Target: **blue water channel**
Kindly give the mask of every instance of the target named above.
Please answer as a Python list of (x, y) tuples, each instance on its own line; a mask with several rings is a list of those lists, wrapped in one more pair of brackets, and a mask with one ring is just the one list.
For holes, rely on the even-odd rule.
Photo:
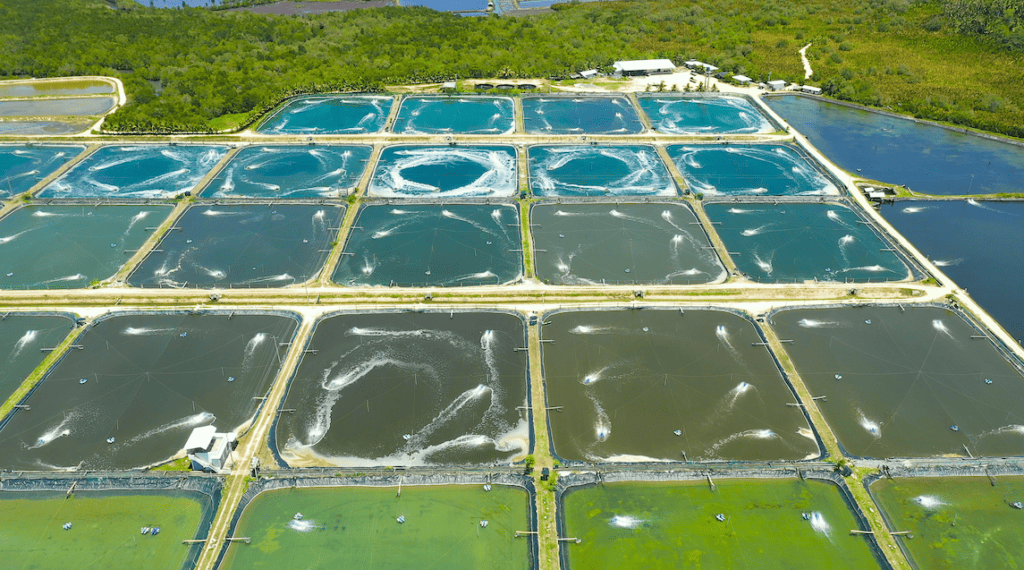
[(643, 125), (634, 107), (626, 97), (620, 96), (554, 97), (546, 96), (522, 97), (525, 130), (531, 134), (637, 134), (643, 131)]
[(646, 145), (592, 146), (551, 145), (529, 147), (528, 153), (532, 192), (538, 196), (675, 196), (679, 193), (676, 185), (654, 147)]
[(1024, 299), (1018, 293), (1024, 289), (1024, 250), (1018, 245), (1024, 242), (1024, 203), (1015, 202), (939, 201), (901, 201), (880, 210), (888, 222), (957, 284), (962, 287), (1016, 339), (1024, 339)]
[(517, 154), (513, 146), (484, 146), (461, 145), (457, 146), (390, 146), (382, 151), (367, 193), (374, 197), (423, 197), (436, 198), (459, 197), (509, 197), (514, 195), (518, 186), (517, 169)]
[(679, 169), (692, 192), (708, 195), (836, 195), (840, 192), (836, 185), (805, 152), (792, 144), (714, 144), (710, 145), (673, 145), (667, 147), (668, 153)]
[(1024, 192), (1024, 146), (955, 131), (929, 124), (857, 109), (805, 97), (786, 96), (766, 98), (767, 104), (784, 118), (826, 156), (844, 169), (863, 177), (906, 186), (915, 192), (940, 195), (958, 195)]
[(655, 131), (666, 134), (705, 135), (772, 133), (778, 128), (752, 103), (745, 97), (721, 95), (714, 96), (654, 94), (640, 94), (638, 100), (641, 108), (648, 116)]
[(787, 282), (811, 280), (839, 282), (872, 282), (902, 280), (912, 276), (909, 269), (884, 241), (850, 209), (838, 204), (805, 203), (771, 204), (718, 203), (705, 206), (708, 217), (717, 224), (715, 228), (740, 271), (759, 282)]
[(154, 198), (170, 197), (194, 190), (196, 185), (226, 154), (227, 148), (219, 146), (194, 146), (138, 145), (121, 147), (115, 146), (103, 147), (87, 157), (40, 192), (39, 197), (58, 198)]
[(514, 102), (510, 97), (440, 96), (411, 96), (403, 99), (396, 121), (392, 129), (395, 133), (408, 134), (441, 134), (445, 133), (468, 134), (511, 134), (514, 130)]
[(319, 95), (296, 98), (290, 101), (263, 122), (257, 129), (257, 133), (269, 135), (320, 135), (343, 134), (365, 134), (381, 132), (395, 100), (388, 96)]
[(372, 150), (370, 146), (344, 146), (320, 145), (315, 147), (305, 146), (269, 146), (247, 147), (234, 156), (217, 176), (201, 193), (205, 197), (301, 198), (344, 197), (350, 189), (355, 187), (366, 169)]
[(6, 198), (24, 192), (74, 158), (84, 150), (85, 146), (38, 146), (18, 145), (16, 146), (0, 146), (0, 198)]

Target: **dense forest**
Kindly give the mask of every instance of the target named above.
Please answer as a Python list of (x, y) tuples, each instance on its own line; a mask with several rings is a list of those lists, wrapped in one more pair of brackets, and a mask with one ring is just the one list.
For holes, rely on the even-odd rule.
[(807, 43), (815, 75), (810, 81), (834, 97), (970, 127), (1024, 137), (1024, 46), (1020, 0), (642, 0), (557, 5), (552, 13), (520, 17), (464, 18), (423, 8), (383, 8), (298, 16), (279, 16), (200, 9), (157, 10), (129, 0), (63, 0), (58, 4), (33, 0), (0, 0), (0, 76), (114, 75), (125, 81), (130, 103), (107, 119), (106, 129), (133, 132), (201, 131), (250, 119), (288, 94), (332, 90), (381, 90), (390, 85), (479, 77), (550, 77), (630, 58), (666, 57), (678, 62), (694, 57), (758, 79), (779, 78), (802, 82), (802, 66), (797, 51)]

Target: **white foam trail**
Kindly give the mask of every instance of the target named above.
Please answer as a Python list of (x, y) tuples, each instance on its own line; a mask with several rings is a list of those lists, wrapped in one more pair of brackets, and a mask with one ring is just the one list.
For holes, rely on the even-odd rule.
[(720, 440), (709, 447), (707, 453), (707, 457), (713, 457), (721, 447), (735, 441), (742, 439), (750, 439), (767, 440), (779, 437), (771, 429), (753, 429), (733, 434)]
[(293, 281), (296, 279), (288, 273), (282, 273), (284, 274), (270, 276), (259, 278), (253, 279), (246, 282), (248, 283), (273, 282)]
[(64, 417), (62, 421), (55, 426), (47, 430), (39, 437), (34, 445), (28, 446), (28, 449), (36, 449), (44, 446), (59, 438), (69, 436), (72, 432), (68, 426), (78, 419), (78, 414), (74, 413), (70, 413)]
[(442, 216), (468, 224), (482, 231), (493, 235), (494, 231), (476, 222), (458, 215), (446, 209), (441, 212)]
[(268, 334), (260, 332), (253, 336), (248, 342), (244, 350), (244, 354), (242, 368), (246, 369), (250, 368), (257, 348), (261, 344), (268, 338)]
[(834, 327), (841, 325), (839, 322), (827, 321), (822, 321), (811, 319), (801, 319), (798, 323), (801, 327), (806, 328)]
[(16, 343), (12, 352), (10, 359), (17, 357), (24, 348), (30, 343), (37, 339), (39, 331), (37, 330), (28, 330)]
[(616, 515), (611, 519), (610, 524), (615, 527), (633, 529), (637, 528), (646, 521), (629, 515)]
[(943, 321), (939, 319), (936, 319), (932, 321), (933, 328), (937, 331), (943, 334), (952, 340), (956, 341), (957, 339), (953, 336), (951, 332), (946, 326)]
[(992, 435), (996, 435), (1011, 434), (1024, 436), (1024, 425), (1019, 425), (1015, 424), (1001, 427), (1000, 428), (983, 433), (980, 437), (984, 437)]
[(309, 519), (297, 520), (293, 518), (287, 525), (289, 528), (298, 532), (306, 533), (310, 532), (316, 528), (315, 521)]
[(862, 411), (856, 410), (858, 417), (858, 423), (876, 439), (881, 438), (880, 424), (867, 418)]
[(238, 215), (240, 212), (233, 212), (217, 210), (208, 209), (203, 212), (203, 215), (213, 217), (233, 215)]
[(586, 374), (582, 380), (581, 383), (585, 385), (591, 385), (601, 380), (604, 373), (608, 371), (613, 366), (606, 366), (597, 371)]
[(914, 502), (927, 509), (932, 510), (947, 504), (939, 499), (939, 498), (932, 495), (922, 495), (913, 498)]
[(610, 437), (611, 431), (610, 419), (602, 406), (594, 394), (588, 392), (587, 395), (592, 402), (597, 417), (594, 426), (594, 434), (597, 442), (605, 442)]
[(83, 274), (78, 273), (73, 275), (42, 281), (41, 284), (45, 284), (61, 282), (67, 282), (83, 280), (87, 277)]
[(941, 267), (954, 266), (959, 265), (962, 261), (962, 259), (955, 259), (953, 260), (933, 260), (933, 262), (936, 266)]
[[(492, 389), (482, 384), (465, 391), (436, 416), (432, 421), (422, 428), (407, 441), (406, 450), (416, 449), (423, 446), (427, 438), (435, 432), (437, 428), (449, 422), (462, 408), (471, 403), (479, 400), (487, 394), (493, 394)], [(492, 403), (496, 399), (491, 395)]]
[(170, 328), (157, 328), (135, 327), (129, 327), (124, 330), (122, 334), (132, 336), (139, 336), (156, 335), (174, 331), (176, 329)]
[(930, 209), (930, 207), (905, 207), (901, 212), (911, 214), (918, 213), (927, 209)]
[(756, 254), (754, 254), (754, 259), (759, 268), (767, 274), (765, 275), (771, 275), (773, 271), (773, 266), (771, 258), (767, 260), (763, 260)]
[[(513, 153), (503, 149), (473, 148), (475, 147), (404, 147), (394, 151), (394, 160), (388, 164), (381, 164), (369, 188), (369, 195), (385, 197), (414, 196), (428, 193), (432, 196), (513, 196), (516, 190), (515, 176), (517, 162)], [(478, 178), (462, 186), (445, 190), (435, 186), (406, 179), (404, 173), (425, 166), (443, 166), (447, 168), (459, 169), (468, 163), (480, 167), (483, 171)]]
[(833, 210), (828, 210), (826, 214), (827, 217), (831, 220), (838, 222), (842, 222), (842, 221), (839, 215)]
[(58, 214), (53, 212), (43, 211), (42, 210), (33, 212), (32, 217), (66, 217), (68, 214)]
[(880, 265), (874, 265), (868, 266), (853, 267), (842, 269), (841, 272), (857, 271), (878, 272), (892, 272), (893, 270)]
[(748, 237), (755, 236), (761, 234), (767, 225), (748, 229), (742, 231), (742, 235)]
[(855, 240), (854, 236), (850, 235), (845, 235), (839, 239), (838, 243), (840, 247), (842, 247), (854, 242)]
[(138, 222), (143, 220), (149, 215), (150, 211), (141, 211), (131, 218), (128, 228), (125, 230), (124, 234), (127, 235)]
[(609, 331), (612, 327), (602, 327), (583, 325), (579, 325), (567, 331), (573, 334), (598, 334), (603, 333)]
[(488, 270), (489, 271), (480, 272), (457, 278), (456, 281), (462, 281), (474, 279), (484, 279), (493, 278), (497, 275)]
[(28, 229), (12, 235), (10, 236), (0, 238), (0, 245), (6, 244), (16, 239), (22, 235), (32, 230)]
[(738, 214), (743, 214), (752, 213), (756, 211), (754, 210), (737, 208), (733, 207), (726, 211), (729, 213)]
[(744, 360), (736, 348), (732, 345), (730, 333), (724, 325), (720, 325), (716, 327), (715, 334), (722, 343), (739, 363), (743, 364)]
[(831, 541), (832, 535), (832, 531), (831, 527), (824, 517), (820, 512), (813, 512), (811, 515), (810, 522), (812, 527), (815, 531), (824, 535)]
[(196, 414), (172, 421), (133, 437), (125, 443), (132, 444), (165, 432), (182, 429), (191, 429), (213, 424), (217, 419), (212, 413), (206, 412), (201, 412)]

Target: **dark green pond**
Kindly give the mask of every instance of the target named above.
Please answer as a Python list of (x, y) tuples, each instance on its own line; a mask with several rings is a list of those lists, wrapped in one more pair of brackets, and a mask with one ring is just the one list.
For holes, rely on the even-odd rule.
[(270, 205), (192, 206), (175, 224), (180, 230), (171, 230), (129, 277), (129, 284), (147, 287), (279, 287), (306, 282), (318, 274), (328, 255), (344, 213), (343, 206), (279, 204)]
[(495, 285), (514, 281), (522, 277), (523, 258), (518, 209), (513, 205), (448, 205), (364, 206), (355, 222), (344, 251), (352, 254), (342, 256), (333, 277), (334, 282), (346, 285), (449, 286)]
[(47, 355), (41, 349), (55, 347), (64, 339), (74, 326), (73, 320), (69, 316), (61, 315), (29, 314), (5, 314), (0, 322), (0, 355), (5, 355), (0, 372), (0, 404), (5, 402)]
[(904, 280), (911, 276), (910, 270), (885, 241), (852, 210), (840, 204), (807, 203), (795, 204), (714, 203), (706, 205), (705, 210), (711, 221), (719, 223), (714, 227), (740, 271), (759, 282), (827, 281), (832, 282), (871, 282)]
[(536, 248), (537, 275), (543, 282), (563, 285), (626, 284), (681, 284), (704, 283), (725, 278), (725, 270), (689, 207), (683, 204), (537, 204), (531, 210), (532, 231)]
[(201, 315), (167, 314), (119, 315), (99, 321), (75, 342), (83, 348), (71, 351), (51, 370), (26, 401), (32, 410), (12, 412), (0, 429), (0, 468), (17, 470), (84, 469), (129, 469), (163, 462), (182, 449), (193, 428), (213, 424), (221, 431), (235, 430), (252, 418), (261, 402), (253, 398), (266, 395), (278, 371), (284, 350), (278, 343), (289, 343), (298, 323), (293, 318), (263, 314)]
[(502, 312), (457, 312), (344, 314), (324, 319), (317, 326), (308, 348), (317, 352), (304, 354), (283, 407), (297, 412), (281, 415), (272, 438), (284, 459), (292, 466), (319, 464), (347, 466), (445, 464), (505, 464), (529, 452), (530, 428), (518, 408), (527, 402), (527, 352), (513, 350), (525, 346), (523, 318)]
[(815, 458), (820, 451), (801, 410), (785, 405), (796, 400), (766, 348), (751, 345), (761, 341), (752, 323), (729, 312), (710, 310), (648, 310), (562, 311), (548, 316), (543, 329), (543, 359), (548, 406), (565, 406), (561, 412), (548, 414), (555, 453), (566, 459), (591, 462), (670, 461), (695, 460), (770, 460)]
[(0, 221), (0, 287), (7, 289), (62, 289), (87, 287), (90, 283), (113, 277), (129, 258), (128, 253), (137, 249), (152, 235), (146, 228), (161, 224), (173, 208), (167, 205), (83, 206), (26, 206), (14, 211)]
[(938, 307), (873, 307), (782, 310), (772, 318), (779, 338), (794, 340), (785, 347), (804, 383), (814, 396), (827, 396), (828, 401), (817, 404), (845, 450), (854, 456), (884, 458), (893, 457), (968, 456), (965, 447), (975, 456), (1021, 455), (1024, 438), (1024, 377), (985, 340), (971, 337), (980, 334), (956, 313)]

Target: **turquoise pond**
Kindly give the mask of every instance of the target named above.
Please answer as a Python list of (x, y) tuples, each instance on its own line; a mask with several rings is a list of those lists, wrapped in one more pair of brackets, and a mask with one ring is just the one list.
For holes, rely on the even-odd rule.
[(101, 148), (85, 158), (39, 193), (40, 198), (158, 198), (171, 197), (194, 190), (196, 185), (226, 154), (227, 147), (191, 145), (185, 146), (161, 145), (139, 145), (135, 146), (109, 146)]
[(389, 96), (318, 95), (297, 98), (290, 101), (272, 115), (257, 128), (257, 133), (272, 135), (319, 135), (342, 134), (366, 134), (379, 132), (383, 129), (395, 99)]
[(129, 284), (146, 287), (280, 287), (305, 282), (316, 276), (326, 260), (330, 247), (344, 214), (344, 207), (307, 204), (249, 205), (194, 205), (173, 224), (180, 230), (171, 230), (128, 278)]
[(450, 286), (494, 285), (514, 281), (522, 276), (523, 261), (518, 211), (514, 205), (405, 205), (398, 207), (379, 205), (366, 206), (359, 213), (345, 247), (346, 254), (341, 257), (333, 278), (335, 282), (345, 285)]
[(553, 145), (529, 147), (528, 154), (532, 193), (538, 196), (677, 196), (679, 192), (670, 174), (655, 149), (648, 145), (588, 146)]
[(687, 205), (675, 203), (649, 204), (548, 204), (535, 204), (531, 211), (532, 234), (536, 247), (535, 260), (538, 278), (544, 282), (559, 285), (640, 284), (692, 284), (724, 279), (725, 271), (693, 212)]
[(778, 130), (759, 109), (748, 99), (744, 97), (719, 95), (712, 96), (650, 94), (638, 94), (638, 100), (641, 108), (648, 116), (655, 131), (666, 134), (705, 135), (770, 133)]
[(767, 104), (799, 131), (828, 158), (844, 169), (870, 179), (906, 186), (917, 192), (940, 195), (1024, 192), (1024, 146), (949, 129), (908, 119), (871, 112), (806, 97), (787, 96), (766, 98)]
[(47, 355), (42, 349), (56, 347), (74, 327), (74, 320), (68, 315), (46, 314), (7, 314), (0, 322), (0, 360), (3, 364), (0, 368), (0, 402), (6, 401)]
[(740, 271), (757, 282), (830, 281), (874, 282), (903, 280), (912, 276), (909, 267), (892, 251), (882, 251), (891, 248), (856, 213), (843, 205), (818, 203), (750, 204), (738, 203), (716, 203), (704, 206), (708, 217), (717, 224), (715, 228)]
[(372, 151), (370, 146), (345, 146), (319, 145), (314, 147), (306, 146), (264, 146), (244, 148), (230, 160), (224, 168), (201, 193), (203, 197), (304, 198), (345, 197), (350, 189), (356, 186), (367, 167)]
[(516, 194), (518, 182), (517, 173), (517, 153), (513, 146), (489, 146), (459, 145), (455, 146), (392, 146), (384, 149), (376, 165), (374, 175), (367, 190), (368, 195), (374, 197), (423, 197), (436, 198), (459, 197), (510, 197)]
[(535, 97), (522, 97), (525, 130), (531, 134), (637, 134), (643, 131), (644, 127), (635, 109), (627, 98), (622, 96), (606, 97)]
[(138, 249), (152, 234), (145, 228), (160, 225), (171, 212), (172, 207), (163, 205), (105, 206), (25, 206), (0, 219), (0, 289), (53, 289), (86, 288), (92, 281), (112, 278), (129, 258), (128, 252)]
[(791, 144), (714, 144), (710, 145), (673, 145), (667, 147), (668, 153), (680, 171), (692, 192), (708, 195), (836, 195), (840, 192), (836, 185), (805, 152)]
[(508, 97), (440, 96), (410, 96), (403, 99), (392, 131), (401, 134), (484, 134), (495, 135), (512, 133), (515, 127), (514, 118), (514, 101)]
[(36, 146), (18, 145), (16, 146), (0, 146), (0, 198), (5, 198), (24, 192), (74, 158), (84, 150), (85, 146)]
[(1016, 244), (1024, 243), (1024, 202), (982, 202), (968, 201), (901, 201), (882, 207), (881, 212), (885, 219), (959, 286), (963, 288), (1019, 342), (1024, 338), (1024, 296), (1007, 293), (1024, 290), (1024, 250)]

